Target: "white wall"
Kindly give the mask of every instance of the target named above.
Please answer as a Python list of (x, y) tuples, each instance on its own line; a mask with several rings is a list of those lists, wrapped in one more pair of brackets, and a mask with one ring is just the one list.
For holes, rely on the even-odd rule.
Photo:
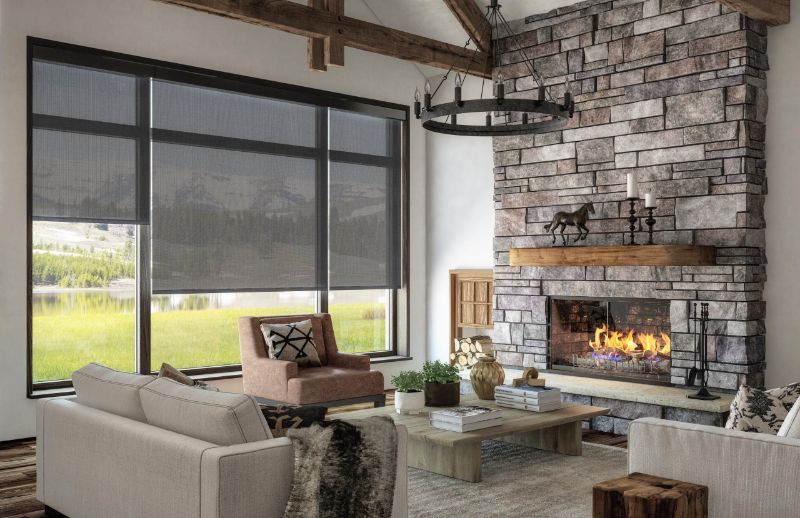
[(800, 209), (800, 104), (797, 100), (800, 82), (800, 15), (795, 11), (791, 24), (769, 29), (768, 52), (771, 69), (768, 82), (769, 110), (767, 121), (767, 172), (769, 191), (766, 199), (768, 278), (765, 293), (767, 304), (767, 353), (766, 386), (775, 386), (800, 381), (800, 243), (797, 225)]
[[(190, 65), (409, 105), (415, 87), (424, 81), (414, 64), (347, 48), (345, 67), (324, 73), (310, 72), (306, 65), (306, 40), (300, 37), (149, 0), (0, 0), (0, 169), (0, 440), (34, 436), (34, 405), (26, 395), (26, 36), (33, 36)], [(411, 287), (411, 352), (416, 361), (383, 364), (377, 367), (385, 373), (387, 381), (393, 371), (417, 366), (425, 357), (426, 298), (425, 257), (425, 138), (419, 124), (411, 123)], [(360, 0), (351, 0), (348, 4), (348, 15), (374, 21), (371, 13)]]
[[(450, 328), (449, 270), (460, 268), (493, 268), (494, 206), (494, 183), (492, 141), (491, 137), (466, 137), (427, 133), (427, 285), (428, 359), (446, 359), (449, 352)], [(464, 99), (480, 96), (480, 79), (467, 78), (463, 92)], [(452, 75), (443, 88), (448, 93), (436, 98), (436, 102), (451, 99)], [(491, 95), (491, 82), (487, 80), (484, 95)], [(430, 79), (435, 87), (440, 77)]]

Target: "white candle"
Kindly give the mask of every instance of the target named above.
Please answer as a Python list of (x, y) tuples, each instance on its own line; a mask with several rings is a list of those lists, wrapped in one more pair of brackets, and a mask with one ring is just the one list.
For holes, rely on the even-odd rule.
[(654, 195), (652, 192), (648, 192), (645, 196), (645, 207), (648, 208), (656, 208), (656, 200)]
[(631, 199), (632, 198), (638, 198), (639, 195), (638, 190), (638, 184), (634, 173), (627, 173), (627, 198)]

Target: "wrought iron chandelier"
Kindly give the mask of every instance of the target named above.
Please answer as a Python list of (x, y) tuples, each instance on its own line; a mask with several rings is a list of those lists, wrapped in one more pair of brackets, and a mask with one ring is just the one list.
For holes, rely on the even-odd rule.
[[(516, 44), (516, 48), (537, 86), (535, 99), (506, 98), (502, 74), (498, 74), (494, 89), (494, 98), (483, 99), (483, 84), (481, 84), (481, 99), (462, 100), (461, 90), (469, 70), (464, 75), (455, 73), (454, 101), (433, 105), (432, 101), (453, 70), (452, 65), (432, 92), (429, 80), (425, 85), (424, 98), (421, 104), (419, 88), (415, 91), (414, 110), (416, 118), (422, 120), (424, 129), (444, 134), (474, 136), (507, 136), (549, 132), (560, 129), (574, 113), (574, 100), (569, 87), (569, 81), (565, 81), (565, 94), (561, 103), (552, 97), (542, 78), (535, 70), (533, 60), (528, 57), (518, 35), (513, 32), (508, 22), (502, 14), (497, 0), (491, 0), (487, 10), (486, 18), (492, 29), (493, 41), (500, 37), (501, 30), (508, 34), (508, 38)], [(485, 113), (485, 124), (458, 124), (458, 114)], [(496, 112), (503, 119), (499, 123), (492, 117)], [(494, 64), (498, 65), (498, 52), (493, 56)], [(471, 42), (471, 37), (464, 46), (468, 47)]]

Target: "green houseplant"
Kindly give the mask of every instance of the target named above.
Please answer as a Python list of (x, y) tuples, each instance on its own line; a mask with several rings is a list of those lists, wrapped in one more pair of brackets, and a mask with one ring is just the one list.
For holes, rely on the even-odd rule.
[(426, 406), (455, 406), (459, 404), (460, 396), (460, 383), (461, 379), (457, 367), (437, 360), (435, 361), (426, 361), (423, 366), (422, 375), (425, 383), (424, 388)]
[(395, 406), (397, 413), (404, 414), (418, 413), (425, 405), (425, 397), (423, 389), (425, 384), (423, 374), (417, 371), (402, 371), (391, 378), (391, 383), (396, 387), (395, 398)]

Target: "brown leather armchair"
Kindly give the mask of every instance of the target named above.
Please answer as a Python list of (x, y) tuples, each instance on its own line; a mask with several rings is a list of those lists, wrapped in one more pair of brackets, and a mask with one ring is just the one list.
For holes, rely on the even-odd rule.
[[(365, 402), (373, 402), (376, 407), (385, 405), (384, 382), (382, 372), (370, 371), (370, 358), (366, 356), (340, 353), (337, 346), (330, 314), (324, 313), (319, 314), (265, 317), (240, 317), (239, 322), (239, 331), (244, 392), (251, 395), (281, 402), (300, 405), (313, 404), (327, 407)], [(307, 320), (311, 320), (316, 349), (322, 363), (322, 367), (299, 367), (296, 362), (270, 359), (260, 325), (264, 323), (282, 324)]]

